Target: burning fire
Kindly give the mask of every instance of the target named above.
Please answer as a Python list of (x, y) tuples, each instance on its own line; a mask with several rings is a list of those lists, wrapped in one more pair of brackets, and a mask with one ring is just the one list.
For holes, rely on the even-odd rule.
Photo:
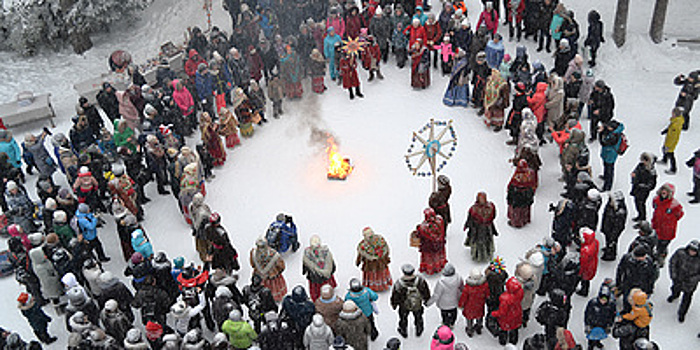
[(328, 156), (329, 166), (328, 164), (327, 178), (330, 179), (341, 180), (345, 180), (349, 174), (353, 171), (354, 167), (352, 166), (349, 158), (344, 158), (338, 151), (337, 145), (332, 137), (329, 137), (327, 140), (326, 152)]

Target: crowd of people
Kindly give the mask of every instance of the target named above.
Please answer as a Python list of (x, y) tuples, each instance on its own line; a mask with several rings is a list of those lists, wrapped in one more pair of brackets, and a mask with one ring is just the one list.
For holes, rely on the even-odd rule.
[[(637, 236), (618, 260), (618, 241), (626, 225), (628, 213), (624, 192), (612, 190), (616, 162), (629, 146), (622, 121), (615, 118), (612, 88), (594, 76), (598, 48), (604, 42), (603, 25), (596, 10), (589, 11), (587, 36), (584, 40), (573, 12), (557, 0), (531, 0), (485, 1), (474, 32), (464, 2), (444, 2), (437, 16), (421, 1), (343, 1), (303, 0), (288, 2), (223, 0), (233, 22), (232, 35), (214, 26), (208, 36), (198, 28), (191, 29), (183, 75), (173, 72), (164, 60), (157, 69), (157, 81), (150, 86), (134, 66), (127, 69), (133, 84), (121, 92), (105, 82), (94, 105), (81, 96), (69, 135), (44, 129), (40, 135), (27, 134), (20, 147), (9, 130), (0, 130), (0, 203), (7, 221), (8, 248), (15, 278), (25, 289), (16, 300), (38, 340), (25, 343), (16, 332), (0, 332), (0, 349), (37, 349), (58, 339), (47, 331), (52, 318), (42, 310), (51, 306), (64, 317), (68, 349), (366, 349), (378, 336), (376, 303), (381, 292), (390, 291), (390, 305), (400, 315), (396, 334), (407, 339), (409, 314), (413, 317), (417, 338), (424, 334), (423, 313), (434, 303), (443, 321), (432, 336), (431, 350), (466, 349), (455, 326), (460, 308), (469, 338), (481, 335), (484, 327), (504, 346), (518, 345), (519, 331), (533, 319), (543, 331), (522, 341), (523, 349), (598, 349), (609, 336), (619, 339), (620, 349), (656, 349), (649, 332), (654, 313), (650, 298), (684, 212), (672, 183), (657, 185), (656, 162), (670, 163), (669, 176), (678, 172), (674, 152), (699, 92), (698, 71), (676, 77), (674, 83), (682, 87), (665, 135), (662, 161), (645, 151), (631, 174)], [(422, 221), (411, 235), (410, 244), (420, 250), (420, 266), (403, 265), (395, 282), (389, 271), (391, 260), (388, 240), (367, 226), (357, 247), (356, 263), (362, 270), (362, 278), (350, 280), (344, 298), (337, 294), (336, 265), (330, 249), (315, 235), (301, 252), (308, 288), (296, 285), (288, 295), (284, 262), (302, 247), (292, 215), (280, 213), (247, 257), (254, 273), (243, 288), (238, 287), (239, 256), (218, 214), (206, 202), (206, 183), (214, 178), (213, 169), (225, 163), (227, 153), (267, 123), (267, 99), (274, 119), (284, 114), (283, 101), (304, 98), (303, 82), (310, 78), (313, 93), (324, 94), (326, 73), (353, 98), (362, 98), (358, 64), (368, 72), (368, 81), (384, 79), (381, 69), (392, 53), (399, 69), (410, 59), (411, 87), (427, 89), (432, 71), (450, 77), (442, 102), (448, 106), (473, 107), (492, 131), (509, 130), (515, 172), (507, 185), (508, 225), (518, 229), (528, 225), (539, 182), (539, 147), (557, 143), (564, 191), (559, 202), (549, 206), (553, 215), (552, 234), (528, 250), (509, 276), (505, 261), (495, 255), (496, 207), (482, 191), (467, 212), (465, 244), (475, 262), (489, 262), (485, 271), (476, 268), (462, 278), (446, 257), (446, 230), (452, 222), (450, 178), (441, 174)], [(145, 186), (154, 181), (161, 196), (172, 194), (192, 232), (201, 264), (154, 249), (140, 222), (145, 219)], [(684, 322), (700, 277), (700, 242), (694, 240), (674, 252), (668, 262), (672, 285), (668, 303), (681, 298), (677, 321)], [(530, 62), (525, 44), (517, 44), (514, 58), (507, 54), (499, 26), (502, 19), (510, 41), (532, 40), (549, 53), (554, 41), (554, 63), (549, 71), (541, 61)], [(115, 219), (125, 271), (111, 271), (99, 236), (111, 234), (102, 228), (108, 218)], [(583, 314), (586, 339), (575, 339), (568, 326), (573, 292), (585, 297), (594, 292)], [(594, 181), (583, 123), (589, 119), (588, 142), (600, 142), (603, 167), (600, 186)], [(618, 261), (616, 276), (592, 287), (600, 257), (603, 261)], [(692, 205), (700, 201), (700, 149), (686, 164), (693, 169)], [(70, 189), (54, 183), (56, 172), (65, 176)], [(400, 349), (400, 337), (389, 339), (385, 349)], [(441, 275), (432, 289), (422, 275)], [(25, 186), (35, 171), (38, 176), (34, 190)], [(646, 203), (653, 192), (650, 222)], [(606, 238), (601, 250), (596, 231)]]

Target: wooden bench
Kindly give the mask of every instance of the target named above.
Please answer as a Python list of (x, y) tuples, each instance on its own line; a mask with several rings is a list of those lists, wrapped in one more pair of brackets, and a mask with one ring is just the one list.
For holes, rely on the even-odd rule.
[(5, 103), (0, 105), (0, 115), (6, 127), (12, 127), (41, 120), (48, 119), (52, 127), (56, 127), (53, 120), (55, 117), (55, 112), (51, 104), (49, 93), (34, 95), (31, 93), (20, 93), (15, 101)]

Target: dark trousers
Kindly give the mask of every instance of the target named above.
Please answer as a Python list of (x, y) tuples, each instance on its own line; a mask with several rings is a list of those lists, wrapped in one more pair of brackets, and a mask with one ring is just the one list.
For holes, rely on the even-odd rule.
[(598, 127), (600, 120), (599, 116), (595, 115), (597, 114), (592, 113), (591, 108), (590, 110), (591, 105), (589, 103), (589, 109), (590, 125), (589, 130), (590, 140), (595, 140), (597, 139), (598, 131)]
[(378, 337), (379, 333), (377, 328), (376, 327), (375, 319), (373, 314), (369, 316), (368, 319), (370, 323), (371, 330), (370, 337), (373, 341)]
[(515, 330), (505, 331), (501, 330), (499, 334), (499, 342), (502, 346), (508, 344), (506, 343), (517, 344), (518, 340), (518, 329), (513, 329)]
[(516, 18), (514, 18), (508, 23), (509, 31), (509, 37), (511, 40), (514, 36), (515, 33), (517, 36), (517, 40), (520, 41), (522, 36), (522, 32), (523, 28), (522, 27), (522, 21), (519, 22), (514, 19)]
[(279, 99), (281, 100), (272, 100), (273, 104), (273, 117), (277, 118), (278, 117), (283, 113), (282, 108), (282, 106), (283, 100)]
[(678, 315), (684, 317), (687, 313), (691, 304), (693, 296), (695, 289), (688, 291), (683, 289), (677, 284), (674, 281), (671, 287), (672, 297), (675, 299), (682, 295), (681, 303), (680, 303), (678, 311)]
[(668, 247), (671, 241), (672, 240), (663, 240), (659, 239), (657, 245), (657, 250), (656, 248), (657, 256), (657, 260), (660, 264), (660, 266), (663, 266), (663, 263), (668, 253)]
[(662, 162), (669, 162), (670, 166), (669, 170), (672, 172), (676, 172), (677, 170), (677, 164), (674, 152), (664, 152), (663, 159), (662, 157)]
[(103, 260), (107, 258), (106, 257), (101, 241), (96, 237), (92, 240), (86, 240), (88, 245), (96, 254), (99, 260)]
[(544, 28), (539, 28), (536, 34), (539, 38), (538, 52), (542, 50), (544, 46), (546, 40), (546, 48), (547, 52), (551, 51), (551, 41), (552, 39), (548, 27)]
[(457, 308), (453, 309), (445, 310), (441, 310), (442, 323), (447, 326), (451, 328), (452, 328), (456, 321), (457, 315)]
[(696, 199), (700, 199), (700, 177), (696, 176), (693, 176), (693, 189), (692, 191), (693, 195)]
[(634, 196), (634, 201), (637, 212), (638, 217), (642, 220), (646, 220), (646, 202), (649, 196), (649, 192), (647, 192)]
[(590, 58), (589, 65), (592, 67), (594, 67), (596, 63), (597, 53), (599, 46), (594, 46), (596, 47), (590, 47)]
[(399, 328), (405, 330), (408, 324), (408, 317), (412, 312), (414, 319), (414, 324), (417, 330), (422, 330), (424, 325), (423, 318), (423, 309), (416, 311), (410, 311), (400, 307), (398, 311), (399, 315)]
[(397, 65), (399, 68), (403, 68), (406, 64), (407, 58), (407, 52), (406, 48), (395, 48), (394, 52), (395, 52), (396, 57)]
[(609, 163), (605, 162), (603, 163), (604, 167), (604, 172), (603, 176), (604, 184), (602, 189), (604, 192), (607, 191), (611, 190), (613, 182), (615, 163)]

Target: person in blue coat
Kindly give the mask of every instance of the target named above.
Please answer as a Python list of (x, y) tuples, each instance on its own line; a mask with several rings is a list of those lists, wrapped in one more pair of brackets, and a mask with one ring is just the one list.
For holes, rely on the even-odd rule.
[(216, 116), (214, 109), (214, 100), (215, 90), (214, 79), (209, 70), (209, 68), (206, 63), (200, 63), (195, 74), (195, 84), (198, 97), (199, 97), (202, 108), (209, 113), (212, 117)]
[(137, 229), (132, 232), (132, 237), (131, 241), (134, 251), (142, 254), (145, 259), (150, 259), (154, 254), (152, 246), (149, 240), (146, 238), (142, 229)]
[(425, 25), (426, 22), (428, 18), (428, 15), (425, 14), (422, 6), (418, 6), (415, 8), (415, 12), (412, 18), (413, 19), (417, 19), (421, 22), (420, 23), (421, 26)]
[(378, 294), (369, 288), (363, 286), (359, 279), (353, 278), (350, 282), (350, 288), (345, 297), (344, 301), (353, 301), (368, 319), (369, 319), (371, 327), (371, 333), (370, 335), (373, 342), (378, 337), (379, 333), (376, 327), (373, 315), (374, 311), (373, 301), (374, 302), (378, 300)]
[(19, 146), (13, 137), (11, 132), (7, 130), (0, 130), (0, 153), (4, 153), (7, 154), (9, 163), (16, 169), (21, 169), (22, 153)]
[(297, 228), (291, 216), (281, 213), (277, 215), (276, 220), (269, 226), (266, 237), (268, 245), (280, 253), (283, 253), (292, 248), (292, 252), (296, 252), (300, 246), (298, 239)]
[(97, 235), (97, 228), (98, 220), (90, 211), (90, 207), (85, 203), (80, 203), (77, 211), (75, 215), (80, 233), (80, 236), (86, 241), (91, 250), (94, 250), (101, 262), (106, 262), (110, 261), (110, 258), (106, 256), (102, 244)]
[(342, 39), (335, 31), (334, 27), (329, 27), (327, 30), (327, 35), (324, 40), (323, 52), (325, 57), (329, 63), (329, 72), (331, 80), (335, 81), (338, 77), (338, 69), (335, 64), (335, 47), (336, 43), (341, 43)]
[(502, 61), (504, 57), (505, 50), (502, 41), (502, 36), (499, 34), (495, 34), (493, 39), (489, 40), (485, 49), (486, 56), (486, 60), (489, 67), (493, 69), (499, 69)]
[(619, 154), (618, 153), (622, 138), (622, 133), (624, 130), (624, 125), (616, 120), (611, 120), (600, 128), (599, 140), (602, 146), (601, 149), (601, 157), (603, 162), (604, 168), (603, 178), (604, 182), (602, 191), (609, 191), (612, 187), (614, 172), (614, 166)]

